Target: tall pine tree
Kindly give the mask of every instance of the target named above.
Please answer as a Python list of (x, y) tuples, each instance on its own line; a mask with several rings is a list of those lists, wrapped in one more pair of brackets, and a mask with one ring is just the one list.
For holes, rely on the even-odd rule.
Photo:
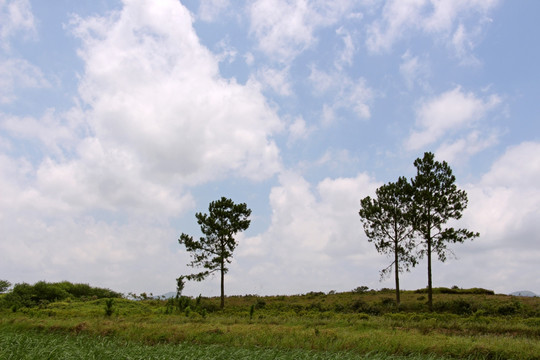
[(380, 187), (376, 191), (376, 198), (367, 197), (361, 200), (361, 208), (359, 213), (368, 241), (373, 242), (378, 252), (392, 255), (393, 260), (390, 265), (381, 271), (381, 279), (394, 270), (395, 280), (396, 302), (399, 307), (400, 301), (399, 273), (404, 270), (408, 271), (418, 263), (413, 253), (415, 245), (413, 235), (413, 229), (411, 220), (412, 198), (413, 193), (412, 188), (406, 178), (400, 177), (396, 183), (391, 182)]
[(480, 234), (464, 229), (456, 229), (444, 226), (449, 220), (460, 219), (468, 203), (466, 192), (458, 189), (455, 183), (455, 178), (450, 167), (445, 161), (441, 162), (435, 161), (433, 153), (426, 152), (423, 158), (415, 160), (414, 165), (417, 170), (416, 178), (412, 179), (413, 193), (413, 222), (415, 231), (420, 238), (419, 243), (421, 247), (419, 254), (420, 258), (426, 256), (428, 264), (428, 305), (431, 312), (433, 308), (432, 271), (432, 254), (435, 253), (440, 261), (445, 262), (449, 250), (447, 245), (451, 243), (462, 243), (468, 239), (473, 239)]
[(233, 253), (237, 245), (234, 235), (238, 232), (246, 230), (250, 224), (249, 216), (251, 215), (251, 211), (245, 203), (236, 204), (230, 199), (223, 197), (219, 200), (213, 201), (209, 204), (209, 214), (196, 213), (197, 221), (201, 228), (201, 232), (205, 235), (198, 240), (194, 240), (192, 236), (182, 233), (179, 239), (179, 243), (185, 245), (187, 251), (191, 253), (192, 261), (188, 266), (195, 267), (203, 267), (205, 270), (199, 273), (180, 277), (177, 282), (183, 286), (183, 279), (201, 281), (209, 275), (218, 272), (220, 273), (221, 285), (221, 308), (224, 308), (224, 277), (228, 270), (227, 264), (230, 264)]

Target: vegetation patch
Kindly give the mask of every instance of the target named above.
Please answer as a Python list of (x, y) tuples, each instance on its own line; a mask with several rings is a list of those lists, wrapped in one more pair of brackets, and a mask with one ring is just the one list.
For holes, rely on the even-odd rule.
[[(200, 353), (203, 358), (234, 358), (221, 356), (225, 353), (247, 358), (297, 358), (346, 359), (369, 355), (376, 359), (396, 359), (407, 357), (422, 359), (458, 358), (481, 359), (537, 359), (540, 352), (540, 299), (469, 293), (435, 293), (434, 311), (430, 312), (424, 298), (418, 301), (419, 293), (415, 291), (403, 291), (399, 307), (394, 301), (392, 288), (379, 291), (315, 293), (287, 296), (263, 296), (252, 295), (227, 297), (227, 308), (220, 309), (221, 298), (196, 297), (181, 297), (173, 299), (140, 299), (110, 298), (88, 299), (88, 295), (49, 302), (32, 302), (26, 307), (22, 302), (15, 313), (9, 306), (13, 303), (6, 301), (6, 293), (0, 300), (0, 332), (3, 337), (0, 358), (48, 358), (37, 350), (49, 347), (53, 358), (61, 359), (64, 353), (77, 358), (170, 358), (171, 353), (185, 354)], [(42, 342), (29, 357), (20, 357), (24, 347), (18, 347), (21, 343), (32, 344)], [(75, 349), (82, 340), (86, 345), (86, 356), (81, 356)], [(62, 344), (72, 344), (63, 350)]]

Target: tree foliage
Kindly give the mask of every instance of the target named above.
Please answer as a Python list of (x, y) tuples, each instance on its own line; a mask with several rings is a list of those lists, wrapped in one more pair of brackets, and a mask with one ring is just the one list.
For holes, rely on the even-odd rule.
[(0, 294), (5, 292), (10, 288), (11, 284), (9, 281), (0, 279)]
[(220, 272), (221, 278), (221, 307), (224, 307), (224, 276), (228, 271), (227, 265), (230, 264), (233, 253), (237, 245), (234, 235), (240, 231), (246, 230), (250, 224), (249, 216), (251, 215), (251, 211), (245, 203), (236, 204), (230, 199), (223, 197), (219, 200), (213, 201), (209, 204), (208, 214), (196, 213), (197, 222), (200, 226), (201, 232), (205, 235), (197, 240), (183, 232), (178, 240), (181, 245), (184, 245), (191, 256), (192, 260), (188, 265), (192, 267), (203, 268), (202, 272), (194, 274), (182, 276), (176, 281), (178, 285), (183, 279), (201, 281), (211, 274), (216, 272)]
[(468, 203), (466, 192), (458, 189), (455, 183), (455, 178), (450, 167), (445, 161), (441, 162), (435, 161), (433, 153), (426, 152), (423, 158), (415, 160), (414, 165), (417, 170), (416, 178), (412, 179), (413, 193), (413, 221), (415, 230), (420, 239), (420, 247), (419, 254), (420, 258), (426, 256), (428, 261), (428, 304), (431, 311), (433, 307), (432, 296), (432, 253), (437, 254), (439, 260), (444, 262), (449, 252), (448, 243), (462, 243), (466, 240), (478, 237), (479, 233), (463, 229), (455, 229), (451, 227), (446, 227), (447, 221), (460, 219)]
[(6, 305), (20, 307), (33, 307), (45, 302), (52, 302), (67, 299), (67, 298), (80, 299), (119, 298), (123, 295), (108, 289), (93, 287), (87, 284), (74, 284), (66, 281), (54, 283), (49, 283), (44, 281), (40, 281), (32, 285), (25, 283), (19, 283), (14, 285), (12, 290), (2, 297)]
[(367, 197), (361, 200), (361, 207), (359, 213), (368, 241), (373, 242), (378, 252), (391, 255), (393, 260), (386, 268), (381, 271), (381, 279), (390, 274), (394, 268), (396, 291), (396, 303), (400, 304), (399, 272), (408, 271), (417, 263), (416, 257), (412, 252), (415, 246), (413, 235), (414, 231), (411, 217), (413, 189), (405, 177), (400, 177), (397, 182), (385, 184), (376, 190), (376, 198)]

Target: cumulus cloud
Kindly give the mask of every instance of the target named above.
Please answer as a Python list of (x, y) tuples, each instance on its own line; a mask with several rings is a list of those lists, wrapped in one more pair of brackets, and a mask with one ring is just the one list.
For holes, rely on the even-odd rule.
[(193, 29), (190, 13), (176, 1), (162, 1), (158, 7), (153, 1), (140, 2), (126, 2), (122, 11), (105, 18), (76, 19), (73, 30), (84, 43), (80, 53), (85, 63), (85, 71), (80, 88), (81, 97), (90, 107), (88, 118), (96, 135), (105, 146), (116, 147), (135, 154), (147, 171), (164, 176), (177, 176), (190, 183), (198, 183), (221, 177), (232, 172), (238, 175), (258, 179), (270, 176), (280, 167), (277, 147), (269, 137), (281, 128), (281, 121), (262, 96), (257, 84), (250, 82), (243, 86), (232, 80), (220, 79), (217, 58), (200, 44)]
[(426, 81), (430, 73), (429, 65), (426, 59), (417, 56), (413, 56), (408, 50), (402, 57), (402, 62), (399, 67), (400, 74), (404, 79), (406, 85), (409, 90), (412, 90), (417, 84), (424, 88), (428, 88), (427, 81)]
[(251, 31), (258, 41), (260, 50), (278, 62), (288, 63), (305, 50), (311, 47), (316, 41), (314, 34), (315, 29), (322, 26), (328, 26), (334, 24), (340, 19), (346, 16), (354, 6), (354, 2), (347, 0), (334, 1), (330, 2), (325, 1), (291, 0), (256, 0), (249, 5), (248, 9)]
[(249, 286), (263, 294), (266, 288), (278, 293), (292, 293), (305, 292), (317, 289), (326, 290), (337, 289), (345, 291), (358, 282), (377, 284), (378, 275), (376, 270), (371, 278), (354, 273), (360, 268), (369, 264), (378, 266), (378, 259), (365, 239), (358, 215), (359, 199), (373, 193), (378, 184), (364, 173), (352, 178), (327, 178), (313, 186), (301, 176), (293, 172), (285, 172), (280, 175), (280, 185), (272, 188), (269, 198), (272, 209), (272, 217), (271, 224), (267, 231), (255, 237), (245, 240), (240, 246), (235, 271), (244, 271), (253, 276), (248, 276), (247, 284), (234, 284), (234, 286)]
[(406, 141), (406, 147), (411, 150), (417, 150), (436, 142), (444, 136), (469, 128), (484, 117), (501, 103), (501, 98), (495, 94), (483, 99), (471, 92), (465, 93), (459, 86), (451, 90), (446, 92), (434, 98), (421, 102), (416, 112), (416, 126), (420, 130), (414, 130)]
[(50, 87), (49, 83), (40, 69), (34, 65), (23, 59), (11, 58), (4, 60), (0, 59), (0, 103), (8, 103), (12, 102), (16, 99), (15, 92), (16, 89), (27, 88), (41, 88)]
[(353, 111), (358, 118), (362, 119), (366, 119), (371, 116), (370, 105), (374, 97), (374, 91), (367, 85), (366, 81), (363, 77), (354, 80), (341, 72), (328, 73), (313, 66), (311, 72), (309, 79), (313, 85), (313, 91), (315, 95), (322, 96), (332, 92), (331, 102), (327, 102), (323, 104), (322, 125), (329, 125), (335, 118), (335, 113), (340, 109), (348, 109)]
[(4, 0), (0, 2), (0, 17), (2, 20), (0, 23), (0, 47), (4, 48), (4, 50), (8, 50), (10, 46), (9, 42), (11, 37), (17, 33), (21, 32), (27, 36), (31, 36), (35, 34), (35, 22), (29, 1), (27, 0)]
[(440, 145), (435, 152), (441, 159), (453, 164), (460, 163), (466, 160), (471, 156), (497, 144), (499, 139), (500, 134), (496, 131), (493, 131), (485, 135), (480, 132), (475, 130), (464, 136), (452, 142), (445, 142)]
[(36, 34), (35, 21), (31, 9), (30, 3), (26, 0), (9, 0), (0, 2), (0, 104), (6, 104), (14, 102), (17, 98), (17, 90), (21, 89), (50, 87), (50, 85), (43, 73), (38, 67), (26, 60), (12, 55), (11, 45), (11, 41), (14, 36), (22, 34), (22, 37), (32, 37)]
[[(540, 215), (540, 186), (538, 182), (540, 175), (540, 142), (525, 142), (518, 145), (508, 148), (504, 154), (494, 162), (489, 171), (475, 184), (469, 184), (464, 187), (469, 196), (469, 207), (464, 216), (463, 221), (470, 228), (480, 232), (481, 237), (461, 253), (465, 254), (469, 252), (468, 256), (483, 266), (477, 266), (478, 278), (488, 283), (499, 291), (513, 291), (521, 289), (540, 289), (540, 282), (536, 274), (540, 251), (537, 245), (540, 241), (540, 226), (538, 222)], [(516, 287), (513, 289), (503, 289), (501, 284), (508, 280)]]
[[(458, 55), (465, 57), (474, 47), (474, 40), (479, 34), (489, 12), (498, 4), (497, 0), (479, 1), (468, 1), (464, 0), (452, 1), (408, 0), (393, 0), (385, 3), (381, 18), (375, 20), (369, 25), (366, 43), (369, 50), (376, 53), (390, 51), (394, 44), (411, 33), (417, 31), (439, 38), (454, 46)], [(474, 14), (478, 22), (474, 24), (477, 30), (472, 33), (466, 32), (462, 21)]]
[(269, 88), (276, 93), (282, 96), (288, 96), (292, 95), (292, 85), (290, 80), (289, 67), (285, 67), (280, 69), (276, 68), (266, 67), (262, 67), (257, 71), (256, 76), (257, 81), (261, 83), (265, 88)]
[(205, 0), (200, 2), (198, 12), (198, 16), (201, 20), (205, 21), (210, 22), (218, 20), (223, 17), (224, 12), (226, 13), (230, 5), (230, 0)]
[(36, 148), (42, 148), (55, 156), (62, 157), (66, 151), (71, 150), (79, 139), (78, 133), (81, 127), (80, 118), (80, 113), (75, 109), (64, 114), (59, 114), (53, 109), (47, 109), (40, 119), (29, 116), (25, 117), (20, 117), (8, 114), (4, 114), (0, 113), (0, 129), (4, 130), (12, 138), (33, 143)]
[[(69, 28), (81, 41), (79, 53), (84, 65), (79, 84), (79, 105), (64, 113), (51, 109), (41, 117), (29, 117), (0, 114), (2, 131), (1, 146), (14, 157), (0, 155), (0, 186), (10, 194), (0, 198), (0, 226), (8, 233), (0, 245), (2, 268), (12, 269), (8, 275), (11, 281), (36, 281), (35, 274), (40, 274), (48, 280), (63, 280), (69, 269), (78, 269), (69, 279), (108, 285), (122, 291), (138, 290), (137, 285), (144, 277), (158, 289), (169, 290), (182, 262), (168, 247), (177, 235), (167, 222), (195, 205), (188, 187), (230, 177), (241, 177), (256, 181), (270, 177), (281, 169), (279, 150), (271, 137), (285, 126), (265, 99), (259, 83), (251, 81), (244, 85), (222, 78), (219, 73), (220, 58), (201, 45), (193, 28), (191, 14), (177, 1), (125, 1), (121, 9), (104, 15), (85, 18), (74, 17)], [(23, 151), (25, 142), (42, 150), (38, 155)], [(12, 259), (26, 258), (17, 263)]]
[(300, 116), (295, 118), (293, 122), (289, 126), (289, 144), (302, 139), (306, 139), (310, 133), (315, 129), (306, 125), (306, 121)]
[(336, 34), (341, 36), (344, 44), (344, 47), (339, 56), (336, 60), (335, 63), (336, 68), (341, 69), (345, 66), (349, 66), (352, 65), (355, 48), (352, 36), (347, 30), (341, 27), (336, 30)]

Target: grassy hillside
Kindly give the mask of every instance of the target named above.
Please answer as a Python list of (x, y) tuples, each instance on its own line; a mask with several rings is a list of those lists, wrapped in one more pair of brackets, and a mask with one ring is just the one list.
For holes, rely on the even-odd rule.
[[(177, 300), (150, 300), (138, 301), (116, 298), (111, 302), (107, 299), (78, 299), (70, 297), (60, 301), (47, 301), (31, 307), (2, 306), (1, 310), (0, 331), (12, 334), (52, 334), (56, 336), (103, 338), (147, 346), (186, 344), (205, 347), (217, 346), (236, 351), (253, 351), (264, 349), (288, 352), (305, 351), (328, 355), (332, 358), (364, 354), (378, 354), (382, 356), (429, 356), (455, 358), (501, 359), (540, 359), (540, 298), (517, 298), (478, 289), (438, 289), (434, 298), (435, 312), (429, 313), (426, 307), (426, 296), (420, 291), (405, 291), (402, 296), (402, 306), (396, 308), (392, 290), (357, 293), (352, 292), (332, 294), (314, 293), (292, 296), (270, 296), (262, 297), (254, 295), (227, 297), (225, 310), (219, 312), (219, 298), (184, 298)], [(107, 302), (110, 315), (106, 316)]]

